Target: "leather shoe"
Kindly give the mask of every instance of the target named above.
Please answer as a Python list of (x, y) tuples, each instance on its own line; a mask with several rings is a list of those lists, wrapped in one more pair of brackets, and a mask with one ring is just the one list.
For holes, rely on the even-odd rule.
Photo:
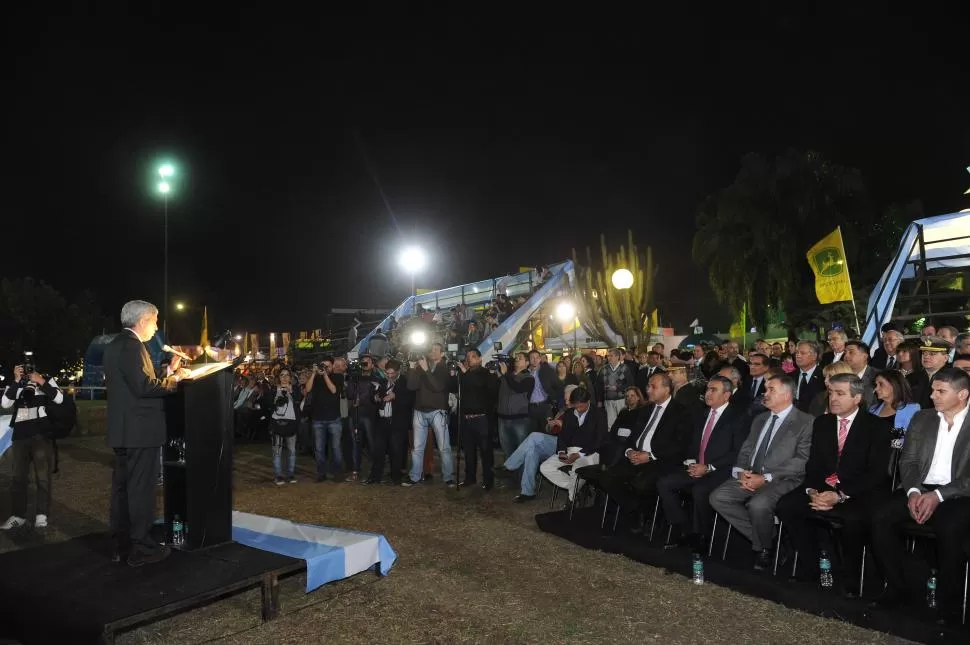
[(132, 551), (127, 560), (128, 565), (134, 567), (139, 567), (145, 564), (152, 564), (160, 562), (166, 559), (171, 553), (170, 547), (166, 546), (161, 546), (147, 554), (137, 549)]
[(491, 490), (492, 490), (493, 486), (493, 483), (489, 482), (483, 482), (481, 485), (481, 489), (486, 491)]
[(536, 495), (531, 495), (519, 494), (513, 498), (513, 503), (523, 503), (533, 501), (536, 499)]
[(754, 569), (759, 571), (769, 569), (773, 567), (772, 552), (770, 549), (762, 549), (757, 555), (755, 560)]

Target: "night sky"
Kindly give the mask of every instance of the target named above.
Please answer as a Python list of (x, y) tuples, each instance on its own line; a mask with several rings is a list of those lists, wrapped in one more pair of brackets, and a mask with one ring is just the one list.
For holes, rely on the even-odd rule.
[(747, 151), (775, 155), (788, 147), (811, 148), (862, 170), (877, 205), (922, 198), (927, 215), (964, 209), (970, 159), (970, 83), (966, 83), (967, 43), (956, 9), (892, 16), (840, 6), (829, 16), (799, 11), (715, 14), (698, 8), (678, 14), (545, 15), (425, 13), (273, 16), (263, 10), (206, 13), (158, 2), (152, 15), (23, 16), (7, 21), (6, 48), (15, 68), (6, 93), (4, 199), (5, 276), (34, 275), (69, 293), (87, 286), (113, 317), (127, 298), (162, 300), (162, 203), (152, 193), (156, 160), (174, 159), (180, 173), (170, 205), (171, 299), (209, 306), (210, 328), (301, 329), (320, 327), (329, 307), (395, 306), (409, 293), (409, 279), (396, 267), (396, 249), (409, 240), (425, 243), (433, 258), (418, 287), (440, 288), (564, 259), (573, 247), (598, 246), (601, 231), (617, 245), (631, 226), (640, 246), (651, 245), (660, 266), (658, 297), (667, 322), (682, 329), (697, 315), (712, 329), (729, 321), (689, 256), (695, 213), (702, 198), (730, 183)]

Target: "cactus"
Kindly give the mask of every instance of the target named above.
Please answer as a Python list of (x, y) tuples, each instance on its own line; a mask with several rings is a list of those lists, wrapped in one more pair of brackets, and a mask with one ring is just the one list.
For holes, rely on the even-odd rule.
[[(650, 340), (649, 313), (654, 309), (654, 280), (657, 270), (653, 265), (651, 247), (642, 256), (634, 243), (632, 230), (628, 230), (628, 243), (612, 256), (607, 250), (605, 235), (601, 235), (601, 268), (594, 271), (590, 249), (586, 248), (586, 263), (581, 267), (573, 248), (573, 260), (577, 270), (577, 296), (585, 328), (589, 335), (605, 340), (609, 338), (606, 330), (607, 326), (620, 336), (625, 348), (634, 349)], [(613, 272), (624, 267), (634, 275), (634, 283), (630, 289), (620, 290), (613, 287), (611, 280)]]

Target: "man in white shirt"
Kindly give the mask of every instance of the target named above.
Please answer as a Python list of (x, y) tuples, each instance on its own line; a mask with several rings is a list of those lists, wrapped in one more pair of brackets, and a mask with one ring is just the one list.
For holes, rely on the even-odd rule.
[(892, 499), (875, 512), (873, 523), (873, 551), (888, 583), (886, 590), (873, 604), (890, 610), (908, 601), (902, 565), (903, 542), (901, 529), (910, 521), (932, 527), (936, 538), (938, 579), (937, 599), (941, 621), (959, 624), (963, 565), (966, 558), (963, 548), (970, 531), (970, 417), (967, 410), (970, 397), (970, 375), (954, 368), (943, 368), (933, 378), (931, 398), (935, 409), (918, 411), (911, 420), (899, 465), (900, 488)]

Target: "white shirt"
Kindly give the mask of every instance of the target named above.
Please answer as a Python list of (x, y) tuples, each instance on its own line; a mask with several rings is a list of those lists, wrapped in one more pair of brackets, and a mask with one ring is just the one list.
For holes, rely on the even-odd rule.
[(574, 416), (576, 417), (579, 426), (582, 426), (588, 413), (589, 409), (587, 411), (581, 414), (576, 410), (574, 410)]
[[(968, 415), (969, 405), (954, 416), (952, 427), (948, 425), (943, 414), (938, 411), (939, 423), (936, 443), (930, 468), (923, 483), (932, 485), (943, 486), (949, 484), (952, 480), (952, 472), (953, 450), (961, 429)], [(914, 492), (921, 492), (916, 488), (912, 488), (907, 491), (907, 496)], [(938, 489), (936, 493), (942, 503), (943, 497)]]
[[(715, 415), (714, 424), (716, 424), (728, 407), (731, 401), (729, 401), (718, 408), (710, 410), (708, 417), (705, 421), (704, 429), (706, 428), (708, 423), (710, 422), (711, 414)], [(689, 459), (684, 462), (686, 465), (696, 463), (693, 459)], [(715, 471), (715, 467), (709, 464), (707, 464), (711, 472)], [(701, 440), (703, 443), (703, 429)], [(711, 431), (713, 433), (713, 426)]]
[[(771, 416), (777, 416), (778, 418), (772, 430), (771, 436), (767, 437), (768, 445), (768, 450), (770, 450), (770, 444), (787, 417), (793, 409), (794, 405), (790, 405), (780, 412), (775, 413), (768, 410), (768, 417), (751, 454), (752, 457), (758, 453), (761, 443), (766, 439), (765, 435), (768, 429), (771, 425)], [(737, 479), (739, 473), (747, 468), (736, 466), (732, 470), (732, 476)], [(772, 475), (769, 473), (762, 473), (768, 483), (772, 481)]]
[(841, 360), (844, 354), (844, 350), (841, 352), (833, 352), (833, 362), (837, 362)]
[[(636, 450), (641, 450), (648, 453), (652, 460), (653, 456), (651, 449), (652, 438), (661, 421), (663, 415), (673, 397), (669, 397), (664, 402), (658, 405), (658, 409), (655, 416), (651, 410), (651, 417), (653, 422), (643, 440), (643, 448), (638, 447), (626, 450), (624, 454), (628, 456), (631, 451)], [(648, 419), (648, 424), (650, 423), (650, 419)]]

